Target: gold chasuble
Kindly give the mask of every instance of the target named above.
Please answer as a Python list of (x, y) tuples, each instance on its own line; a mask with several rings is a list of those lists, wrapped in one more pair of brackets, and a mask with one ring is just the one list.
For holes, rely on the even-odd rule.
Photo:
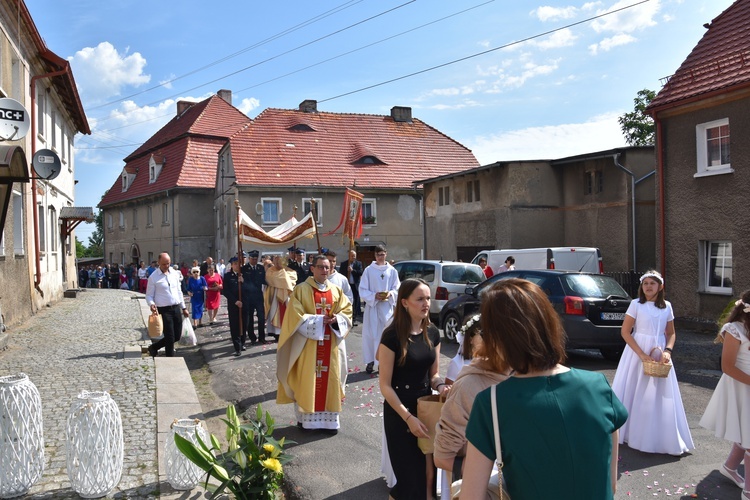
[[(277, 352), (277, 375), (278, 381), (277, 404), (296, 403), (297, 420), (307, 429), (337, 429), (347, 372), (345, 358), (339, 354), (341, 344), (351, 328), (351, 304), (338, 286), (332, 284), (328, 281), (320, 285), (311, 276), (303, 283), (294, 288), (283, 321)], [(336, 316), (338, 329), (323, 324), (323, 316)]]

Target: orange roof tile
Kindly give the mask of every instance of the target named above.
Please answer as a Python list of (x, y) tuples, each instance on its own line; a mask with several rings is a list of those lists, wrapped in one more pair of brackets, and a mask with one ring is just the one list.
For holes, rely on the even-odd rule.
[[(469, 149), (418, 119), (408, 122), (396, 122), (389, 116), (323, 112), (307, 113), (296, 110), (268, 108), (255, 118), (252, 124), (230, 138), (230, 148), (238, 185), (289, 186), (304, 186), (317, 185), (335, 187), (390, 188), (413, 188), (412, 181), (443, 175), (477, 167), (479, 163)], [(363, 156), (373, 156), (386, 164), (377, 165), (354, 163)], [(290, 130), (295, 124), (307, 124), (312, 130), (306, 131)]]
[(681, 101), (750, 82), (750, 0), (738, 0), (713, 20), (704, 35), (675, 73), (670, 78), (649, 105), (648, 110), (676, 105)]

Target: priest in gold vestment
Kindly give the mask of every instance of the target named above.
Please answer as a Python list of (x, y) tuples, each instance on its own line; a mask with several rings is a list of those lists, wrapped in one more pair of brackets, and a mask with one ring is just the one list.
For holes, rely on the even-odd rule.
[(332, 266), (324, 255), (317, 255), (311, 266), (312, 276), (294, 288), (283, 321), (277, 352), (277, 375), (278, 381), (277, 404), (294, 403), (298, 426), (304, 429), (320, 429), (335, 434), (340, 427), (339, 418), (347, 373), (346, 358), (339, 355), (339, 345), (350, 331), (352, 324), (352, 306), (342, 289), (326, 280)]

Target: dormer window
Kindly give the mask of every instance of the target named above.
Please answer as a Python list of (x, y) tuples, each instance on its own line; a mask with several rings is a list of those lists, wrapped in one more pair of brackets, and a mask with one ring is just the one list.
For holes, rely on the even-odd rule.
[(122, 192), (127, 191), (132, 184), (135, 178), (135, 174), (131, 174), (127, 172), (124, 168), (121, 175), (121, 188)]
[(166, 162), (166, 158), (161, 154), (151, 155), (149, 162), (149, 184), (154, 183), (157, 179), (163, 167)]
[(294, 132), (314, 132), (315, 130), (309, 125), (305, 123), (299, 123), (297, 124), (292, 126), (287, 130)]
[(370, 155), (365, 155), (360, 158), (356, 161), (355, 162), (356, 164), (371, 165), (379, 165), (384, 163), (377, 158), (377, 157)]

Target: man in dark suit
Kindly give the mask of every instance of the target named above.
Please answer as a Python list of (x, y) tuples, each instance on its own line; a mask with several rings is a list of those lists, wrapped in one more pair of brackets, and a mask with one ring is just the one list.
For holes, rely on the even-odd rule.
[(298, 248), (293, 252), (293, 260), (290, 260), (288, 267), (294, 270), (297, 274), (297, 284), (303, 283), (311, 274), (310, 270), (309, 265), (305, 260), (305, 250)]
[(360, 278), (361, 278), (363, 271), (363, 266), (361, 261), (356, 260), (357, 253), (353, 250), (349, 250), (349, 258), (341, 263), (338, 271), (347, 278), (351, 287), (354, 299), (352, 316), (355, 326), (357, 323), (357, 316), (361, 317), (361, 305), (359, 291)]
[[(250, 284), (250, 297), (247, 314), (249, 315), (246, 327), (247, 335), (253, 344), (259, 342), (262, 344), (266, 342), (265, 337), (265, 315), (263, 291), (263, 285), (267, 284), (265, 278), (265, 270), (264, 266), (258, 263), (259, 252), (256, 249), (248, 253), (249, 262), (241, 267), (241, 272), (245, 283)], [(255, 313), (257, 314), (258, 322), (258, 332), (257, 337), (254, 331), (253, 325)]]

